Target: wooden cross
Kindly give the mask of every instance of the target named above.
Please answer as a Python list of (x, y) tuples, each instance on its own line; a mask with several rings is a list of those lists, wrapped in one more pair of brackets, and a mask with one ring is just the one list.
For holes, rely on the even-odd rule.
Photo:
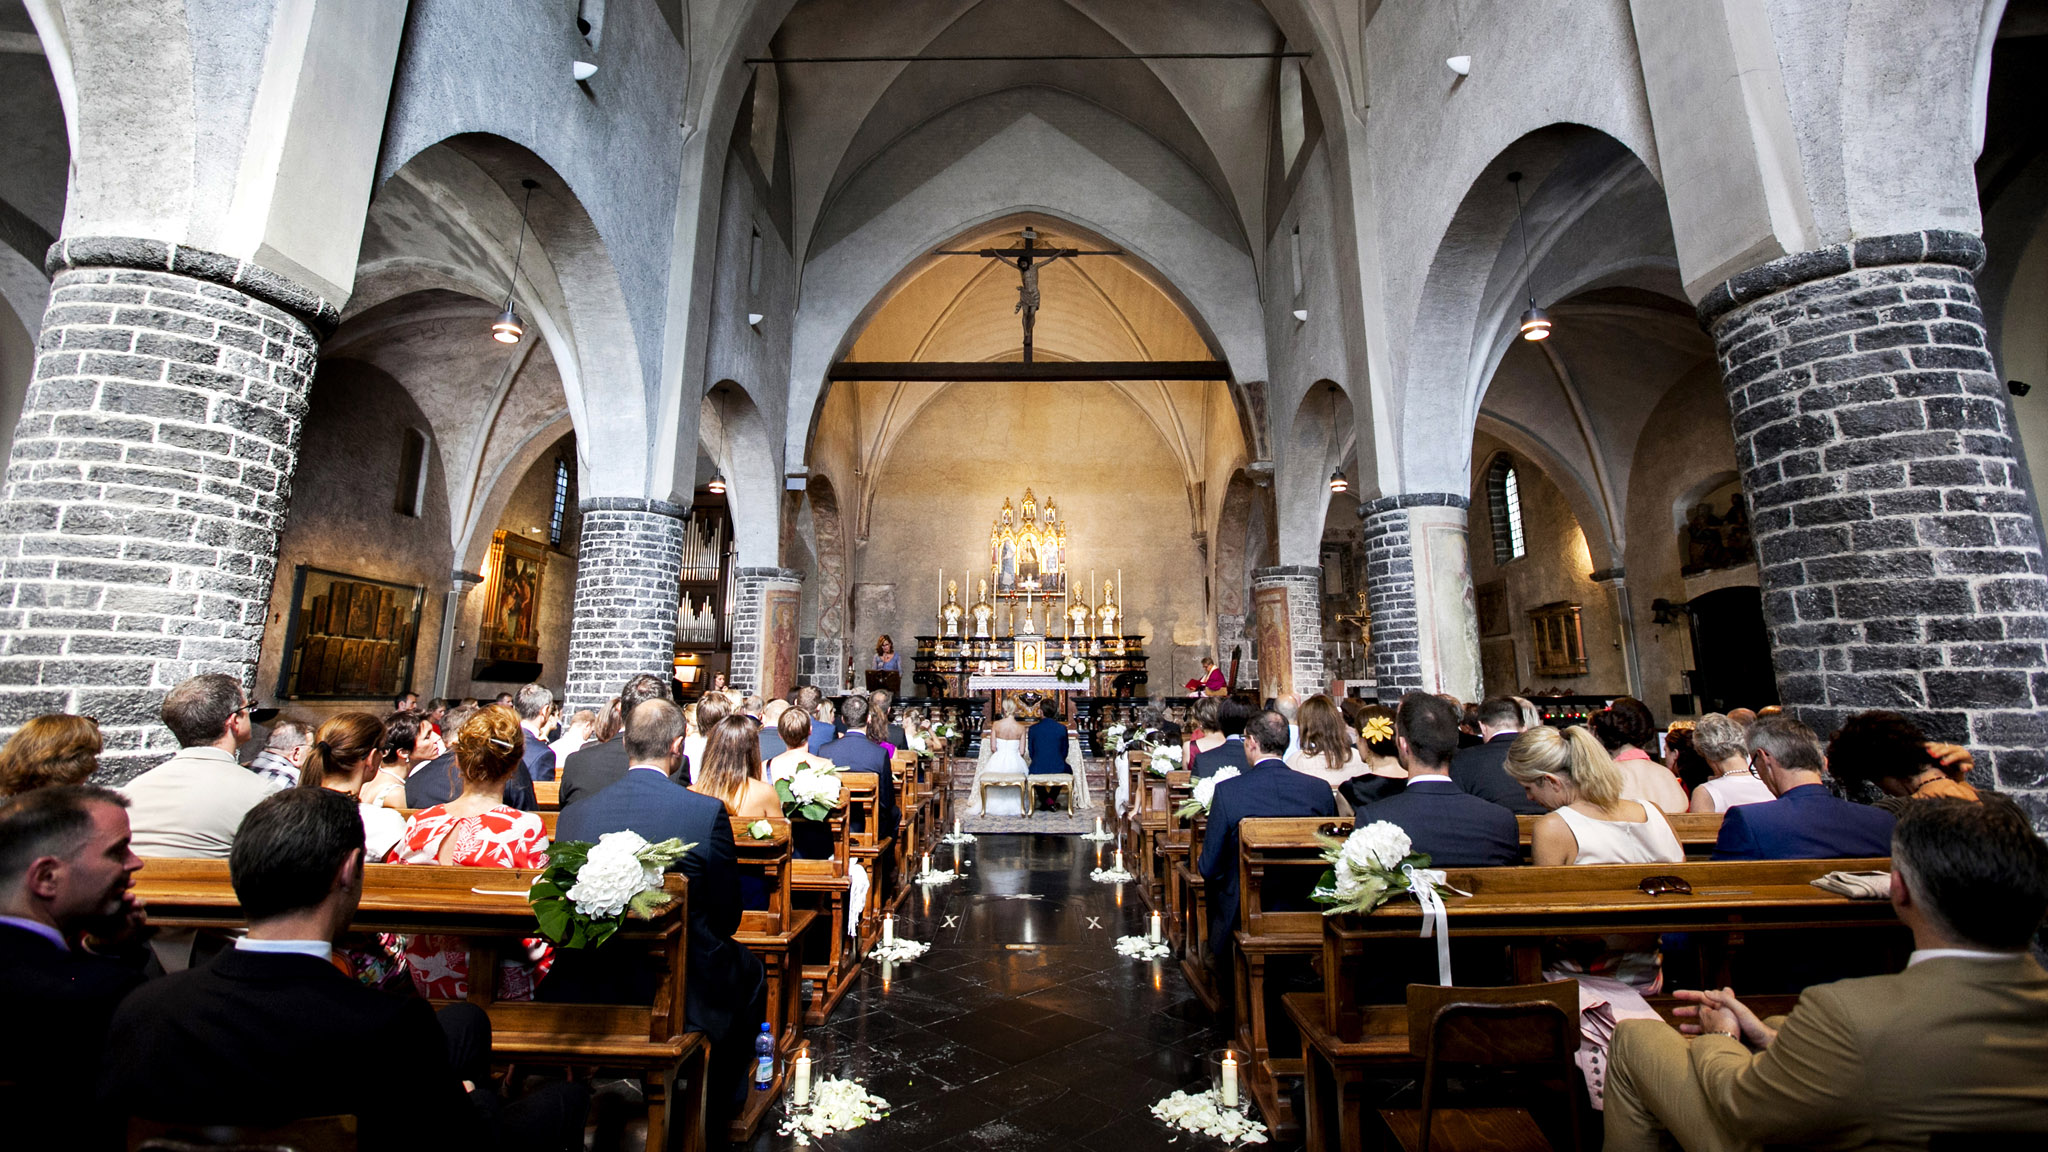
[(1023, 244), (1022, 248), (967, 250), (936, 250), (931, 254), (940, 256), (963, 255), (997, 260), (1016, 268), (1020, 273), (1019, 300), (1015, 311), (1022, 314), (1023, 330), (1022, 360), (1026, 363), (1033, 363), (1033, 329), (1041, 301), (1038, 276), (1040, 266), (1064, 258), (1087, 256), (1125, 256), (1121, 250), (1090, 251), (1067, 248), (1041, 248), (1036, 246), (1037, 234), (1034, 228), (1026, 226), (1022, 232)]

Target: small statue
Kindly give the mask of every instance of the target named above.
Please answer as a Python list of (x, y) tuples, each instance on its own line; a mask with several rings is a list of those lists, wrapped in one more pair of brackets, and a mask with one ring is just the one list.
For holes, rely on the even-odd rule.
[(941, 635), (946, 638), (958, 638), (961, 634), (961, 627), (964, 611), (957, 602), (957, 581), (949, 580), (947, 584), (946, 601), (940, 611), (940, 619), (942, 623)]
[(1096, 635), (1105, 637), (1118, 635), (1118, 625), (1120, 610), (1114, 599), (1114, 582), (1105, 580), (1101, 605), (1096, 611), (1098, 626)]
[(979, 581), (979, 598), (970, 611), (973, 622), (973, 639), (993, 639), (993, 629), (994, 607), (988, 602), (988, 581), (983, 579)]

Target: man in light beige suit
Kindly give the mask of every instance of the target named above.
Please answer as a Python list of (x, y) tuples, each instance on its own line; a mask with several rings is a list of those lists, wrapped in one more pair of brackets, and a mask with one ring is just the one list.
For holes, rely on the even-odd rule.
[(1932, 1134), (2041, 1132), (2048, 1147), (2048, 976), (2026, 950), (2048, 907), (2048, 850), (2016, 807), (1995, 797), (1980, 805), (1951, 799), (1909, 804), (1894, 828), (1890, 901), (1914, 937), (1915, 949), (1903, 973), (1809, 987), (1790, 1016), (1760, 1020), (1729, 991), (1679, 992), (1690, 1040), (1660, 1021), (1624, 1021), (1615, 1032), (1605, 1098), (1606, 1152), (1634, 1152), (1678, 1145), (1691, 1152), (1717, 1152), (1781, 1144), (1816, 1149), (1925, 1149)]
[(227, 675), (205, 674), (183, 681), (166, 696), (160, 715), (181, 745), (180, 751), (119, 789), (129, 799), (133, 851), (142, 857), (227, 857), (235, 833), (244, 815), (274, 789), (263, 777), (236, 762), (235, 749), (251, 735), (250, 705), (238, 681)]

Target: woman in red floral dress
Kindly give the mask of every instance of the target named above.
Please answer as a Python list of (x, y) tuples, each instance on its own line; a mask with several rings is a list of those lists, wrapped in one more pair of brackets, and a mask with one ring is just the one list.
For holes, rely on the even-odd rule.
[[(419, 811), (411, 818), (392, 857), (395, 863), (507, 868), (544, 868), (549, 839), (539, 816), (503, 804), (504, 783), (521, 768), (522, 732), (511, 710), (494, 706), (481, 709), (458, 731), (453, 747), (465, 790), (454, 800)], [(403, 958), (419, 994), (432, 999), (463, 1000), (468, 994), (468, 952), (464, 938), (421, 934), (403, 939)], [(542, 941), (530, 940), (527, 961), (503, 960), (498, 979), (498, 999), (528, 1000), (553, 959)]]

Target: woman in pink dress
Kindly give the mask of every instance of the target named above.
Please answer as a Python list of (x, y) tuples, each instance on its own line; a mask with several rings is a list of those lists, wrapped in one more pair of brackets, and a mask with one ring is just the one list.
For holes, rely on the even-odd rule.
[[(411, 818), (393, 855), (395, 863), (507, 868), (537, 868), (546, 866), (549, 840), (539, 816), (503, 804), (504, 783), (521, 767), (522, 732), (511, 710), (495, 706), (482, 708), (456, 733), (454, 752), (465, 790), (454, 800), (419, 811)], [(430, 999), (463, 1000), (469, 991), (467, 942), (459, 936), (417, 935), (403, 940), (403, 957), (419, 994)], [(527, 959), (502, 961), (498, 979), (498, 999), (528, 1000), (553, 959), (543, 942), (530, 939)]]

